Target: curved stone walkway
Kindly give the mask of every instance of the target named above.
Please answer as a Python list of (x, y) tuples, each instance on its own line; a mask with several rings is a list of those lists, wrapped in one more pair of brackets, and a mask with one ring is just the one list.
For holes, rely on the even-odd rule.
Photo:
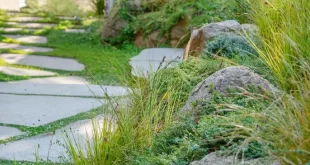
[[(85, 66), (74, 59), (35, 55), (22, 54), (2, 53), (0, 56), (1, 61), (6, 62), (10, 66), (0, 66), (0, 72), (10, 75), (23, 76), (40, 77), (22, 81), (6, 82), (0, 82), (0, 156), (0, 160), (36, 161), (35, 153), (38, 153), (40, 159), (47, 160), (54, 162), (59, 162), (61, 156), (67, 157), (66, 149), (64, 147), (63, 130), (72, 131), (72, 135), (84, 139), (92, 134), (92, 124), (91, 120), (78, 121), (58, 130), (51, 134), (45, 134), (3, 144), (3, 141), (15, 137), (25, 136), (29, 133), (20, 131), (17, 126), (21, 126), (31, 128), (48, 125), (54, 122), (59, 122), (68, 118), (73, 117), (81, 113), (87, 112), (100, 107), (107, 103), (106, 96), (116, 97), (121, 96), (125, 96), (129, 93), (127, 88), (115, 86), (91, 85), (88, 81), (81, 77), (67, 76), (59, 76), (55, 71), (78, 72), (85, 70)], [(24, 43), (48, 43), (48, 39), (44, 36), (40, 36), (9, 34), (10, 33), (17, 33), (25, 29), (32, 30), (38, 30), (47, 26), (54, 27), (58, 24), (47, 24), (37, 23), (37, 21), (43, 21), (42, 17), (19, 17), (16, 15), (6, 23), (13, 26), (9, 28), (7, 27), (0, 28), (0, 31), (9, 33), (1, 36), (23, 43), (17, 44), (0, 42), (0, 49), (21, 50), (28, 53), (35, 52), (51, 52), (55, 49), (43, 47), (21, 45)], [(86, 29), (68, 29), (64, 32), (71, 33), (85, 33)], [(49, 71), (43, 70), (21, 68), (25, 66), (50, 69)], [(14, 67), (19, 64), (21, 67)], [(97, 118), (96, 120), (102, 120)]]

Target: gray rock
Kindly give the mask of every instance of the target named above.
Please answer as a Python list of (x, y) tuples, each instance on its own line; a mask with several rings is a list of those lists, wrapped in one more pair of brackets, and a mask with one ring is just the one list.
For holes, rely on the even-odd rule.
[(210, 40), (218, 36), (223, 35), (231, 35), (240, 34), (241, 30), (241, 26), (237, 21), (233, 20), (228, 20), (226, 21), (208, 24), (198, 29), (193, 30), (191, 35), (190, 40), (187, 45), (185, 50), (184, 57), (185, 61), (190, 56), (196, 57), (200, 57), (205, 47), (205, 44)]
[(15, 128), (9, 127), (0, 126), (0, 140), (4, 140), (12, 137), (22, 135), (26, 133), (22, 132), (19, 130)]
[(199, 29), (199, 31), (202, 31), (204, 36), (205, 40), (208, 40), (220, 35), (225, 34), (240, 32), (241, 30), (241, 24), (234, 20), (228, 20), (226, 21), (216, 23), (212, 23), (202, 27), (202, 28)]
[(0, 72), (4, 73), (8, 75), (19, 76), (34, 76), (32, 77), (41, 76), (53, 76), (58, 74), (52, 72), (39, 70), (33, 70), (20, 68), (8, 67), (0, 67)]
[(44, 68), (61, 70), (70, 71), (80, 71), (84, 70), (85, 66), (77, 61), (73, 59), (56, 57), (45, 56), (31, 55), (10, 54), (0, 54), (0, 58), (1, 58), (10, 64), (18, 64), (32, 66)]
[(198, 100), (205, 100), (209, 99), (212, 95), (212, 94), (211, 90), (215, 90), (224, 93), (226, 92), (228, 88), (245, 88), (249, 85), (252, 85), (259, 86), (269, 91), (271, 91), (273, 88), (271, 84), (260, 76), (251, 71), (249, 68), (241, 66), (231, 66), (233, 67), (228, 67), (217, 72), (207, 78), (196, 86), (183, 109), (180, 111), (185, 112), (191, 109), (192, 107), (192, 103)]
[(37, 36), (21, 35), (3, 35), (4, 37), (13, 39), (19, 42), (32, 43), (40, 43), (38, 44), (46, 43), (48, 42), (47, 38), (42, 36)]
[(242, 165), (240, 164), (245, 165), (280, 165), (282, 164), (277, 161), (273, 160), (269, 158), (260, 159), (248, 160), (239, 160), (234, 158), (234, 156), (219, 156), (214, 152), (209, 154), (201, 160), (190, 163), (190, 165)]
[(0, 42), (0, 49), (11, 49), (20, 50), (31, 53), (32, 52), (50, 52), (54, 50), (55, 49), (42, 47), (30, 46), (26, 46), (17, 44), (7, 43)]
[(32, 127), (44, 125), (55, 121), (73, 116), (83, 112), (87, 112), (95, 108), (102, 106), (106, 101), (97, 99), (89, 98), (67, 97), (45, 96), (37, 96), (27, 95), (29, 96), (18, 95), (0, 94), (0, 105), (1, 103), (0, 112), (0, 123), (21, 125), (26, 126)]

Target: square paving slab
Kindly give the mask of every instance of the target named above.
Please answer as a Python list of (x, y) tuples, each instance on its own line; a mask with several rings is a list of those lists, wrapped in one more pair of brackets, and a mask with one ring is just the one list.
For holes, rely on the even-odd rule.
[(67, 97), (41, 96), (28, 96), (16, 95), (0, 94), (0, 105), (1, 103), (0, 112), (0, 123), (22, 125), (32, 127), (47, 124), (51, 122), (76, 115), (80, 113), (89, 111), (93, 109), (101, 106), (103, 101), (101, 100), (89, 98)]
[(32, 22), (41, 21), (45, 19), (41, 17), (15, 17), (10, 19), (9, 20), (9, 21), (16, 22)]
[(18, 83), (12, 83), (0, 82), (0, 93), (7, 94), (13, 94), (34, 95), (38, 95), (61, 96), (73, 96), (78, 97), (76, 96), (85, 97), (104, 97), (107, 95), (106, 94), (110, 96), (124, 96), (128, 94), (128, 89), (123, 87), (111, 86), (88, 85), (84, 85), (60, 84), (38, 84), (30, 83), (26, 84)]
[(11, 25), (19, 27), (32, 28), (41, 28), (50, 27), (54, 27), (58, 26), (57, 24), (53, 24), (41, 23), (30, 23), (14, 22), (7, 22), (8, 25)]
[(160, 62), (164, 59), (165, 62), (176, 61), (180, 62), (182, 58), (184, 51), (184, 49), (166, 48), (152, 48), (150, 49), (144, 49), (139, 55), (132, 58), (131, 61), (155, 61)]
[(0, 140), (4, 140), (12, 137), (21, 135), (25, 134), (25, 133), (15, 128), (9, 127), (0, 126)]
[(30, 43), (41, 43), (41, 44), (49, 42), (47, 41), (49, 40), (45, 37), (41, 36), (37, 36), (21, 35), (1, 35), (7, 38), (10, 38), (15, 40), (19, 42)]
[(70, 33), (84, 33), (87, 31), (84, 29), (66, 29), (65, 32)]
[(160, 69), (170, 68), (174, 67), (179, 63), (175, 62), (169, 62), (171, 63), (165, 62), (147, 61), (130, 61), (130, 65), (132, 66), (132, 72), (131, 70), (132, 75), (139, 77), (141, 77), (148, 78), (150, 74), (151, 74), (159, 70)]
[(21, 28), (0, 28), (0, 31), (7, 32), (18, 32), (24, 30)]
[(20, 68), (8, 67), (0, 67), (0, 72), (4, 73), (8, 75), (21, 76), (51, 76), (57, 75), (57, 74), (52, 72), (39, 70), (33, 70)]
[(0, 49), (11, 49), (20, 50), (31, 53), (32, 52), (50, 52), (54, 50), (51, 48), (38, 47), (34, 46), (27, 46), (16, 44), (8, 43), (4, 43), (0, 42)]
[[(76, 139), (83, 147), (85, 143), (85, 139), (90, 138), (90, 140), (93, 136), (92, 130), (93, 130), (92, 120), (83, 120), (69, 125), (61, 129), (56, 130), (55, 134), (46, 134), (27, 139), (25, 139), (0, 145), (0, 150), (6, 152), (0, 152), (0, 159), (6, 160), (29, 161), (36, 161), (35, 154), (44, 161), (48, 160), (54, 162), (61, 162), (65, 159), (66, 161), (69, 156), (68, 156), (66, 148), (63, 146), (65, 142), (64, 138), (65, 132), (69, 135), (70, 139)], [(103, 120), (102, 117), (97, 117), (93, 122), (101, 128)]]
[(66, 58), (52, 57), (46, 56), (30, 55), (10, 54), (2, 54), (1, 53), (0, 58), (4, 59), (7, 63), (12, 64), (20, 64), (24, 65), (33, 66), (44, 68), (61, 70), (72, 71), (80, 71), (84, 70), (85, 66), (77, 61), (73, 59)]

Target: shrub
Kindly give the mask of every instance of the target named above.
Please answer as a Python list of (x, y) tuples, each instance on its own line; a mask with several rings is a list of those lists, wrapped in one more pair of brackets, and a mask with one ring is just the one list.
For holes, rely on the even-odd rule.
[(217, 37), (211, 41), (207, 42), (205, 47), (206, 47), (204, 51), (205, 55), (211, 56), (218, 55), (225, 57), (232, 57), (236, 55), (239, 56), (246, 56), (257, 55), (256, 51), (244, 37), (236, 35), (222, 35)]

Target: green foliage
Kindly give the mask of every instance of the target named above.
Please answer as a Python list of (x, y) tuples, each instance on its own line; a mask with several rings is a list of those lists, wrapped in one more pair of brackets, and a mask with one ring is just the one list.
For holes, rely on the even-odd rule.
[(106, 14), (104, 13), (105, 9), (105, 0), (92, 0), (93, 5), (94, 5), (96, 10), (96, 14), (101, 15)]
[(212, 41), (207, 42), (205, 47), (204, 54), (208, 56), (212, 56), (216, 55), (225, 57), (242, 56), (254, 56), (258, 54), (256, 51), (244, 37), (236, 35), (220, 35), (212, 40)]
[(80, 10), (78, 5), (73, 1), (75, 0), (65, 0), (67, 1), (59, 0), (47, 0), (47, 4), (40, 9), (50, 14), (55, 15), (73, 16), (83, 16), (85, 13), (81, 10)]
[[(198, 106), (195, 113), (199, 113), (199, 117), (195, 119), (191, 117), (187, 116), (182, 119), (178, 122), (173, 123), (170, 127), (166, 129), (155, 137), (153, 141), (153, 146), (149, 149), (144, 150), (143, 154), (137, 153), (133, 158), (133, 164), (151, 164), (155, 161), (157, 165), (169, 165), (173, 164), (177, 165), (184, 164), (188, 164), (193, 161), (200, 159), (209, 153), (218, 150), (225, 154), (229, 154), (242, 151), (239, 156), (243, 155), (248, 159), (258, 158), (266, 156), (266, 153), (262, 144), (256, 141), (252, 141), (246, 144), (244, 144), (245, 137), (241, 136), (249, 132), (239, 129), (234, 129), (234, 127), (227, 124), (232, 122), (237, 125), (240, 124), (246, 125), (249, 127), (255, 128), (256, 125), (255, 118), (245, 115), (249, 113), (262, 111), (270, 102), (262, 99), (258, 100), (249, 99), (249, 97), (238, 92), (241, 91), (231, 91), (229, 97), (218, 94), (215, 90), (212, 99), (201, 102), (202, 106)], [(249, 92), (259, 92), (259, 90), (255, 88), (249, 88)], [(232, 138), (228, 136), (232, 134), (237, 135)], [(232, 106), (235, 109), (229, 110)]]

